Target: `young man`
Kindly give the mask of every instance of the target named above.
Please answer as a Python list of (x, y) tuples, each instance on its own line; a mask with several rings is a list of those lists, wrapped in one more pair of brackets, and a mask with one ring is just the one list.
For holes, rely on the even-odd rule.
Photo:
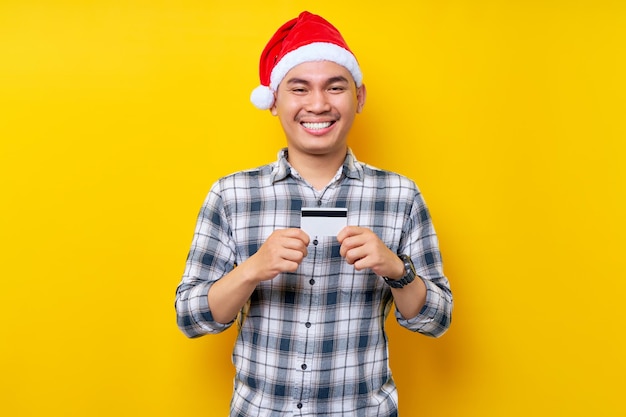
[(261, 85), (254, 90), (250, 99), (258, 108), (267, 109), (280, 120), (288, 142), (275, 163), (223, 177), (213, 185), (201, 209), (182, 281), (177, 289), (176, 306), (179, 327), (189, 338), (222, 332), (237, 321), (239, 332), (232, 356), (236, 371), (230, 416), (324, 415), (329, 416), (397, 416), (397, 391), (389, 368), (385, 320), (393, 304), (398, 323), (410, 330), (437, 337), (449, 329), (453, 298), (444, 273), (437, 239), (426, 205), (416, 185), (405, 177), (358, 162), (347, 145), (347, 135), (367, 96), (359, 65), (337, 29), (321, 17), (305, 12), (281, 26), (261, 55), (260, 71)]

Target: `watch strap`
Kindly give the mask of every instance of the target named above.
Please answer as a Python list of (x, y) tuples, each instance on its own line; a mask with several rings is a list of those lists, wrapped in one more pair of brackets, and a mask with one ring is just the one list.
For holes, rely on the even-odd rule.
[(384, 281), (392, 288), (402, 288), (413, 281), (415, 280), (416, 274), (412, 261), (408, 255), (401, 254), (397, 256), (403, 261), (405, 269), (405, 274), (402, 278), (395, 280), (387, 277), (383, 277)]

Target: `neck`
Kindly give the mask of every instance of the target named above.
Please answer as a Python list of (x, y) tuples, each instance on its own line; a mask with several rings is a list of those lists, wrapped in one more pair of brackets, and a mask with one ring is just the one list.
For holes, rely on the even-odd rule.
[(337, 153), (325, 155), (319, 155), (303, 154), (289, 150), (288, 157), (289, 163), (297, 170), (301, 177), (318, 190), (323, 189), (330, 182), (337, 172), (339, 168), (344, 162), (347, 151), (347, 149), (342, 153)]

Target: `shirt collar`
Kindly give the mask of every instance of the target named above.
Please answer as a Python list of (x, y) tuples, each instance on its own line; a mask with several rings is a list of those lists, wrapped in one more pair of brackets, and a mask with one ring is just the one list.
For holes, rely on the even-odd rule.
[[(287, 159), (288, 152), (287, 148), (284, 148), (279, 151), (277, 156), (278, 160), (273, 165), (271, 176), (272, 183), (280, 181), (292, 174), (292, 168)], [(363, 179), (363, 166), (356, 158), (349, 147), (341, 170), (344, 176), (348, 178), (359, 180)]]

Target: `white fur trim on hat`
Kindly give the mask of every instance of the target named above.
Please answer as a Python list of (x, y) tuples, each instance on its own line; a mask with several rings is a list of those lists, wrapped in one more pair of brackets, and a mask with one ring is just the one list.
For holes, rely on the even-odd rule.
[(352, 53), (336, 44), (324, 42), (315, 42), (300, 47), (284, 55), (282, 59), (275, 65), (272, 71), (270, 79), (270, 90), (275, 91), (280, 83), (289, 71), (296, 66), (304, 62), (321, 61), (331, 61), (346, 68), (352, 75), (357, 86), (360, 87), (362, 83), (362, 74), (356, 59)]

